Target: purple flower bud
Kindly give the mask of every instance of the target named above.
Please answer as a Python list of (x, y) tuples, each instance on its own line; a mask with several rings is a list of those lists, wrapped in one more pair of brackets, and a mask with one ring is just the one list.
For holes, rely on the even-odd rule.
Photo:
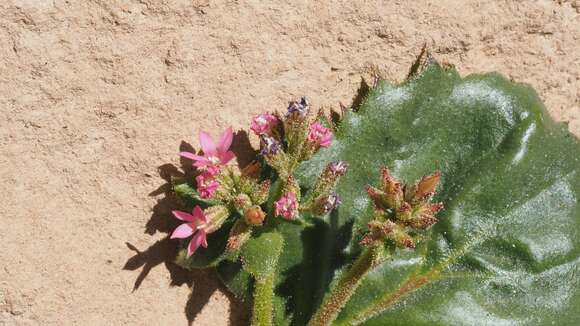
[(294, 114), (296, 111), (300, 116), (304, 116), (307, 112), (309, 107), (309, 103), (305, 97), (302, 97), (300, 102), (296, 102), (294, 101), (290, 102), (287, 113), (287, 116), (290, 115)]
[(327, 197), (326, 202), (324, 206), (324, 211), (329, 212), (339, 207), (340, 206), (342, 202), (340, 196), (335, 192), (333, 192)]
[(275, 155), (281, 149), (281, 145), (279, 141), (272, 137), (267, 136), (263, 135), (261, 138), (262, 146), (261, 155), (266, 156)]
[(336, 192), (333, 192), (328, 195), (318, 197), (315, 201), (312, 208), (312, 212), (316, 215), (322, 216), (326, 214), (339, 207), (341, 203), (341, 200), (339, 196)]
[(332, 173), (337, 176), (341, 176), (345, 175), (346, 171), (347, 171), (348, 165), (346, 162), (342, 161), (333, 161), (329, 163), (328, 167), (331, 173)]

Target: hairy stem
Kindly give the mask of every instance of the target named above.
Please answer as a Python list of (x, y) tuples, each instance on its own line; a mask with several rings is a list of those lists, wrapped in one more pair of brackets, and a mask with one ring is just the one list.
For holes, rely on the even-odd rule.
[(341, 276), (338, 282), (331, 292), (326, 298), (308, 324), (310, 326), (324, 326), (331, 325), (338, 315), (341, 310), (355, 291), (364, 276), (381, 262), (380, 255), (378, 247), (371, 247), (364, 250), (348, 271)]
[(252, 326), (269, 326), (273, 325), (273, 317), (274, 277), (274, 273), (272, 273), (262, 280), (256, 279), (254, 286), (254, 298), (252, 318)]
[(386, 295), (373, 305), (355, 316), (353, 320), (346, 323), (350, 325), (359, 325), (371, 318), (380, 314), (404, 297), (409, 295), (430, 282), (436, 274), (434, 273), (429, 273), (424, 275), (415, 275), (405, 282), (399, 289), (392, 293)]

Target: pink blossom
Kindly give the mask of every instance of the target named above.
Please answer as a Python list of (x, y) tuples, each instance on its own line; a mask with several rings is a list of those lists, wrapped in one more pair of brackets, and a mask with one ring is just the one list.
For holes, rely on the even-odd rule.
[(277, 125), (279, 121), (277, 117), (269, 113), (265, 113), (254, 117), (251, 122), (251, 126), (250, 128), (255, 134), (259, 136), (265, 134), (271, 134), (275, 126)]
[(296, 197), (294, 193), (290, 192), (286, 192), (278, 201), (276, 201), (274, 205), (275, 209), (275, 216), (281, 216), (286, 219), (291, 220), (295, 219), (297, 214), (298, 205)]
[(193, 209), (192, 214), (180, 211), (173, 211), (172, 213), (176, 218), (185, 222), (176, 228), (171, 235), (171, 239), (177, 238), (182, 239), (187, 238), (193, 235), (187, 249), (187, 254), (189, 258), (197, 249), (200, 245), (207, 249), (207, 234), (206, 230), (207, 224), (207, 218), (202, 209), (198, 205)]
[(189, 152), (179, 152), (180, 156), (194, 160), (193, 166), (207, 170), (215, 175), (219, 171), (222, 166), (226, 164), (234, 158), (235, 154), (231, 151), (229, 149), (232, 143), (233, 137), (233, 133), (231, 128), (228, 128), (222, 135), (217, 145), (214, 142), (210, 136), (205, 131), (200, 131), (199, 135), (201, 148), (203, 152), (203, 156), (194, 154)]
[(308, 138), (307, 137), (308, 142), (312, 144), (321, 146), (326, 147), (330, 146), (332, 141), (333, 135), (331, 130), (323, 126), (320, 122), (317, 121), (310, 125), (309, 129)]
[(211, 198), (219, 186), (221, 184), (214, 178), (215, 174), (210, 170), (202, 173), (196, 177), (197, 186), (197, 190), (201, 198), (206, 199)]

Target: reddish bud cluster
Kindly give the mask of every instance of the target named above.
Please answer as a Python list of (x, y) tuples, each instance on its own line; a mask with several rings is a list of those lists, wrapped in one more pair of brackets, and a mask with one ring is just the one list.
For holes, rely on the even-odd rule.
[(414, 240), (411, 236), (414, 232), (427, 229), (438, 221), (434, 215), (444, 208), (442, 203), (429, 203), (442, 176), (439, 171), (422, 178), (412, 187), (404, 186), (392, 176), (388, 168), (381, 168), (381, 189), (370, 186), (367, 187), (367, 192), (375, 207), (375, 219), (368, 224), (369, 232), (362, 238), (361, 245), (370, 245), (383, 243), (388, 240), (394, 242), (397, 247), (414, 249), (416, 245)]

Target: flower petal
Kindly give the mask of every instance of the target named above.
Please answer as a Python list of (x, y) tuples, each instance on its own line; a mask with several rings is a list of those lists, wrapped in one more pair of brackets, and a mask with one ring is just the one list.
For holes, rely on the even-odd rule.
[(174, 210), (176, 211), (172, 211), (173, 215), (178, 219), (184, 221), (191, 222), (195, 220), (195, 217), (188, 213), (180, 211)]
[(172, 239), (176, 238), (180, 238), (181, 239), (186, 238), (190, 236), (194, 233), (194, 230), (192, 226), (188, 223), (184, 223), (177, 227), (173, 232), (170, 238)]
[(195, 206), (195, 208), (193, 210), (193, 215), (194, 221), (200, 220), (198, 221), (206, 222), (206, 216), (204, 212), (201, 208), (200, 206)]
[(202, 245), (207, 248), (207, 243), (206, 236), (205, 232), (201, 231), (198, 231), (193, 237), (188, 246), (188, 257), (190, 257), (197, 249), (200, 245)]
[(188, 152), (180, 152), (179, 155), (186, 158), (196, 161), (207, 160), (202, 156), (201, 156)]
[(200, 131), (199, 136), (200, 140), (200, 144), (204, 153), (205, 156), (215, 156), (216, 152), (216, 148), (215, 144), (210, 135), (203, 131)]
[(226, 152), (221, 154), (220, 157), (220, 164), (224, 165), (228, 163), (230, 161), (235, 157), (235, 155), (232, 151), (228, 151)]
[(212, 164), (211, 163), (211, 162), (205, 158), (203, 156), (202, 159), (199, 160), (194, 162), (193, 165), (194, 166), (199, 168), (204, 167)]
[(217, 147), (218, 152), (221, 153), (228, 151), (232, 143), (233, 139), (233, 135), (232, 128), (230, 127), (225, 130), (225, 131), (221, 137), (221, 138)]

